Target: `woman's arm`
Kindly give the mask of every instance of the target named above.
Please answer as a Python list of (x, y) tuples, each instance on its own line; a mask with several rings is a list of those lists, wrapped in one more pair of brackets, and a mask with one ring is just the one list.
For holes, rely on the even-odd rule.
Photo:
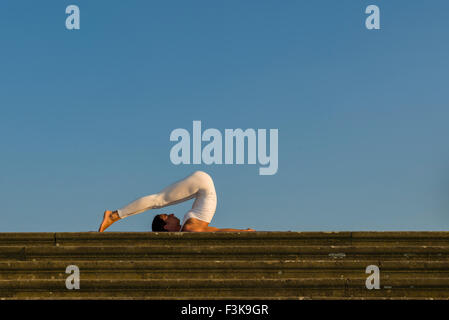
[(244, 229), (235, 229), (227, 228), (221, 229), (213, 227), (206, 227), (207, 230), (209, 228), (213, 230), (203, 231), (204, 232), (254, 232), (255, 230), (250, 228)]
[(207, 226), (185, 225), (182, 231), (191, 232), (254, 232), (255, 230), (250, 228), (246, 229), (234, 229), (228, 228), (220, 229), (215, 227)]

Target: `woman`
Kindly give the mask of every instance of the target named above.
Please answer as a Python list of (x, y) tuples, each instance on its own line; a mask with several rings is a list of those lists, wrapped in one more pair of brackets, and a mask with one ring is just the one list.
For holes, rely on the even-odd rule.
[(250, 232), (255, 230), (249, 228), (244, 230), (236, 229), (221, 229), (209, 226), (216, 209), (217, 199), (214, 184), (212, 178), (206, 173), (202, 171), (197, 171), (187, 177), (173, 184), (164, 189), (159, 193), (145, 196), (134, 201), (122, 208), (114, 211), (105, 210), (103, 220), (99, 228), (99, 232), (102, 232), (115, 222), (126, 217), (140, 213), (152, 209), (156, 209), (186, 201), (191, 199), (195, 199), (191, 209), (185, 214), (181, 225), (179, 219), (172, 214), (162, 214), (155, 216), (152, 225), (152, 231), (167, 231), (174, 232), (178, 231), (189, 232)]

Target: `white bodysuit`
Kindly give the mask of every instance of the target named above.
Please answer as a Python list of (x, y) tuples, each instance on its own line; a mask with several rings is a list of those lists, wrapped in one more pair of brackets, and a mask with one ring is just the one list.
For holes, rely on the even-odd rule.
[(181, 231), (186, 221), (191, 217), (210, 223), (216, 210), (217, 200), (214, 184), (212, 178), (206, 173), (202, 171), (197, 171), (184, 179), (177, 182), (169, 186), (158, 193), (142, 197), (134, 201), (122, 208), (117, 210), (119, 216), (122, 218), (141, 213), (150, 209), (156, 209), (168, 206), (189, 200), (195, 198), (192, 207), (184, 216), (180, 229)]

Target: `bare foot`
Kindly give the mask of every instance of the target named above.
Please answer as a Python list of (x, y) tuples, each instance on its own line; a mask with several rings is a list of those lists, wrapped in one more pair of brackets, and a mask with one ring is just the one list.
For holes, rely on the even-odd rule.
[(103, 221), (102, 222), (98, 231), (98, 232), (102, 232), (115, 222), (120, 219), (116, 211), (113, 212), (109, 210), (106, 210), (104, 213)]

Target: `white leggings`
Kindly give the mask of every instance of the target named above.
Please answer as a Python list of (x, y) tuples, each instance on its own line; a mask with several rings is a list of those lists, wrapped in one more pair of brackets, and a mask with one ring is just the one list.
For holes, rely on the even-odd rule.
[(156, 209), (172, 205), (195, 198), (192, 208), (187, 214), (203, 221), (210, 223), (215, 212), (217, 201), (214, 184), (212, 178), (206, 173), (202, 171), (197, 171), (184, 179), (177, 182), (167, 187), (157, 194), (153, 194), (142, 197), (130, 203), (117, 211), (119, 216), (122, 218), (141, 213), (150, 209)]

